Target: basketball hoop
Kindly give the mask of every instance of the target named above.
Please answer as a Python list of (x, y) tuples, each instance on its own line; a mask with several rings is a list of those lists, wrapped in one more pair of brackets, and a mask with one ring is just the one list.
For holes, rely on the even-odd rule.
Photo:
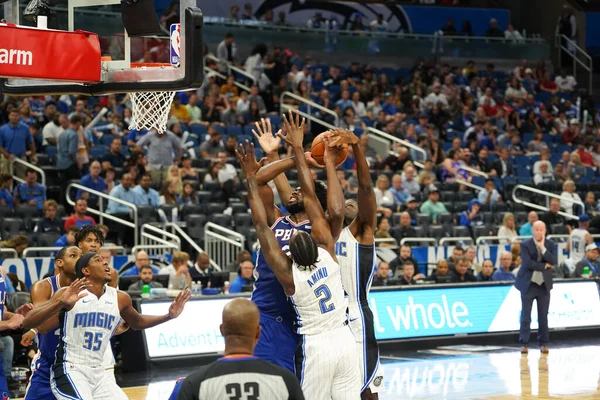
[[(132, 103), (132, 117), (129, 129), (134, 129), (140, 131), (144, 129), (150, 130), (154, 129), (160, 134), (166, 133), (166, 127), (172, 102), (176, 91), (157, 91), (155, 92), (133, 92), (129, 93)], [(164, 69), (173, 68), (171, 64), (153, 63), (146, 63), (132, 62), (130, 67), (143, 69), (152, 68), (160, 68)]]

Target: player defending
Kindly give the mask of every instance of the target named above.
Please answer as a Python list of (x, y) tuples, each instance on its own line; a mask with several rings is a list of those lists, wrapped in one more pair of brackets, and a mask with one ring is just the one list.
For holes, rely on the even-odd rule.
[(383, 375), (379, 368), (379, 349), (375, 336), (373, 314), (368, 304), (367, 297), (370, 289), (373, 276), (376, 256), (375, 251), (374, 233), (376, 229), (376, 214), (377, 206), (368, 164), (357, 136), (347, 130), (337, 130), (336, 135), (331, 137), (330, 145), (348, 144), (352, 147), (356, 160), (358, 183), (358, 191), (357, 200), (346, 200), (346, 217), (344, 221), (345, 226), (340, 235), (336, 244), (336, 255), (340, 265), (343, 285), (349, 298), (349, 306), (350, 326), (355, 336), (361, 376), (362, 388), (361, 399), (370, 400), (378, 399), (378, 393), (383, 381)]
[[(256, 124), (258, 132), (254, 132), (269, 161), (275, 162), (261, 169), (256, 178), (258, 189), (264, 205), (268, 223), (276, 238), (278, 248), (288, 253), (291, 236), (296, 231), (311, 232), (311, 226), (305, 208), (303, 191), (298, 188), (293, 190), (283, 172), (287, 169), (296, 167), (293, 159), (278, 161), (279, 137), (273, 136), (269, 120), (262, 119), (262, 125)], [(256, 280), (252, 297), (260, 312), (260, 322), (262, 333), (255, 349), (255, 355), (294, 372), (294, 356), (298, 343), (298, 338), (293, 326), (295, 318), (280, 283), (269, 266), (261, 248), (258, 253), (254, 275)], [(315, 194), (324, 210), (327, 206), (327, 186), (318, 180), (314, 185)], [(274, 197), (271, 188), (267, 185), (270, 180), (274, 180), (283, 204), (290, 214), (285, 216), (274, 204)], [(309, 158), (312, 165), (317, 164)]]
[[(25, 395), (25, 400), (56, 400), (50, 386), (50, 376), (52, 364), (54, 363), (56, 350), (59, 342), (60, 334), (58, 316), (54, 315), (23, 335), (23, 340), (29, 345), (37, 333), (38, 337), (38, 351), (32, 361), (31, 367), (32, 373)], [(32, 304), (36, 307), (49, 300), (60, 288), (69, 286), (75, 278), (75, 264), (83, 253), (76, 245), (63, 247), (55, 257), (55, 264), (58, 274), (36, 282), (31, 289)]]
[(129, 295), (106, 285), (111, 279), (111, 269), (102, 256), (96, 253), (89, 253), (82, 256), (75, 265), (76, 279), (69, 287), (61, 289), (47, 302), (41, 305), (29, 313), (24, 322), (25, 327), (37, 326), (58, 313), (60, 325), (60, 340), (56, 353), (56, 358), (51, 371), (51, 387), (56, 399), (72, 400), (103, 399), (127, 399), (126, 395), (104, 371), (103, 363), (104, 353), (110, 344), (110, 340), (122, 317), (132, 329), (146, 329), (168, 321), (179, 316), (190, 297), (189, 290), (179, 293), (171, 305), (168, 314), (160, 316), (141, 315), (133, 308)]
[[(253, 146), (247, 144), (245, 152), (241, 146), (237, 155), (248, 182), (248, 195), (254, 224), (265, 257), (290, 300), (296, 313), (296, 326), (302, 342), (295, 357), (297, 375), (306, 398), (317, 400), (326, 399), (343, 400), (360, 398), (360, 387), (354, 337), (347, 325), (347, 302), (341, 282), (340, 269), (335, 256), (335, 243), (323, 210), (316, 196), (312, 178), (302, 149), (303, 127), (296, 114), (296, 121), (289, 121), (284, 115), (284, 120), (287, 136), (280, 135), (294, 149), (301, 188), (304, 196), (304, 205), (313, 228), (311, 234), (301, 231), (295, 232), (290, 239), (289, 249), (291, 258), (279, 247), (276, 237), (268, 225), (266, 213), (258, 188), (256, 174), (260, 166), (256, 161)], [(334, 158), (329, 151), (325, 156), (328, 173), (335, 176)], [(339, 185), (339, 181), (332, 179), (332, 184)]]

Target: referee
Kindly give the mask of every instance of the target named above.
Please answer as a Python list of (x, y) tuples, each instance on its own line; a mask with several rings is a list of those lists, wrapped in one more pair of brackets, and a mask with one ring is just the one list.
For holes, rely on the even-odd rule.
[(255, 304), (247, 299), (235, 299), (226, 304), (223, 310), (220, 330), (225, 339), (225, 347), (224, 356), (216, 361), (201, 368), (176, 385), (170, 399), (185, 400), (226, 400), (243, 398), (249, 399), (290, 400), (305, 400), (298, 381), (293, 373), (272, 363), (253, 356), (254, 349), (260, 335), (259, 312)]

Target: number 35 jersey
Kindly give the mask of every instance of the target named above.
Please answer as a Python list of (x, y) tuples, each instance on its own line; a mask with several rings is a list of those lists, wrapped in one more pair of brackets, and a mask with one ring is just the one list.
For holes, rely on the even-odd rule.
[(66, 362), (78, 365), (85, 365), (89, 367), (99, 367), (103, 365), (104, 354), (110, 344), (110, 340), (118, 326), (121, 320), (116, 289), (105, 285), (104, 293), (98, 298), (93, 294), (85, 290), (81, 293), (87, 293), (87, 296), (80, 298), (70, 311), (63, 311), (59, 312), (60, 334), (60, 341), (57, 349), (55, 365)]
[(340, 266), (325, 249), (319, 248), (317, 262), (310, 268), (301, 267), (294, 262), (292, 268), (295, 290), (295, 294), (289, 297), (291, 303), (296, 314), (296, 330), (298, 334), (307, 335), (314, 335), (342, 327), (347, 321), (347, 313), (348, 301), (342, 285), (340, 270)]

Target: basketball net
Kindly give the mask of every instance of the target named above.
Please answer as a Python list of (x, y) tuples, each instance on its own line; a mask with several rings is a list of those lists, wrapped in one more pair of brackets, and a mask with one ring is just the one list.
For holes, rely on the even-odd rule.
[(129, 129), (134, 129), (140, 131), (144, 129), (150, 130), (154, 129), (160, 134), (166, 133), (166, 127), (172, 102), (176, 92), (134, 92), (129, 94), (132, 102), (132, 117)]

